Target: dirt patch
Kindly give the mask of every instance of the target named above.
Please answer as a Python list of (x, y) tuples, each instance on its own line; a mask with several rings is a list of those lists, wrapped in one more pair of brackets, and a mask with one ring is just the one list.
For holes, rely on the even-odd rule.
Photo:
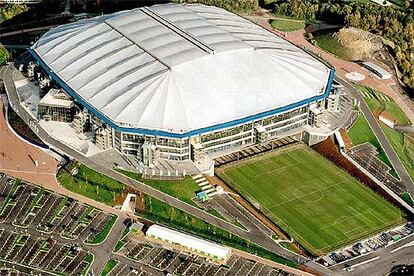
[(342, 28), (334, 35), (338, 40), (349, 52), (351, 56), (352, 60), (360, 60), (370, 58), (374, 53), (382, 48), (383, 41), (382, 41), (381, 37), (372, 34), (366, 31), (354, 28)]
[(390, 113), (383, 111), (385, 112), (381, 112), (378, 116), (378, 118), (380, 114), (382, 117), (395, 123), (399, 122), (398, 121), (394, 116), (394, 115)]
[(137, 198), (135, 208), (138, 212), (144, 212), (145, 210), (145, 206), (144, 195), (141, 191), (134, 189), (130, 187), (127, 187), (124, 191), (116, 196), (113, 201), (113, 206), (117, 206), (122, 205), (128, 194), (128, 193), (132, 193), (137, 195)]
[(373, 110), (375, 111), (372, 111), (373, 116), (377, 119), (375, 120), (378, 120), (379, 116), (382, 112), (378, 110)]
[(340, 133), (345, 144), (345, 147), (347, 150), (353, 146), (352, 141), (348, 134), (348, 132), (344, 129), (340, 129)]
[(307, 266), (304, 265), (300, 265), (296, 268), (298, 269), (309, 273), (316, 276), (321, 276), (324, 275), (319, 272)]

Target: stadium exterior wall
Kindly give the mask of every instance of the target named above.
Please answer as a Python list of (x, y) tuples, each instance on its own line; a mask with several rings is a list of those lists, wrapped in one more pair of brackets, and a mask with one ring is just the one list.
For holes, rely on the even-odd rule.
[(72, 97), (98, 119), (97, 126), (100, 122), (104, 123), (111, 128), (109, 132), (111, 137), (109, 138), (112, 142), (110, 146), (125, 154), (136, 155), (146, 164), (142, 147), (144, 143), (149, 143), (157, 146), (157, 156), (164, 159), (183, 160), (195, 159), (192, 145), (200, 142), (203, 146), (203, 152), (212, 156), (220, 156), (221, 153), (230, 149), (239, 148), (252, 144), (260, 142), (255, 139), (255, 125), (260, 121), (265, 127), (269, 137), (273, 139), (286, 134), (293, 135), (302, 132), (302, 126), (308, 123), (309, 105), (322, 101), (329, 96), (334, 78), (335, 70), (331, 68), (324, 93), (310, 98), (306, 99), (281, 107), (235, 120), (211, 126), (182, 133), (176, 133), (157, 130), (120, 126), (98, 111), (81, 97), (63, 80), (58, 75), (52, 71), (37, 53), (33, 50), (29, 49), (30, 53), (42, 68), (54, 81), (59, 86), (69, 93)]
[(316, 96), (291, 104), (271, 110), (228, 122), (207, 127), (183, 133), (175, 133), (163, 131), (138, 128), (131, 128), (119, 126), (86, 102), (56, 74), (52, 71), (35, 51), (29, 48), (29, 51), (39, 64), (50, 76), (54, 81), (91, 112), (114, 129), (123, 132), (159, 136), (171, 138), (189, 138), (189, 137), (219, 130), (239, 125), (287, 111), (324, 99), (328, 96), (331, 89), (335, 73), (335, 69), (331, 69), (327, 85), (324, 94)]

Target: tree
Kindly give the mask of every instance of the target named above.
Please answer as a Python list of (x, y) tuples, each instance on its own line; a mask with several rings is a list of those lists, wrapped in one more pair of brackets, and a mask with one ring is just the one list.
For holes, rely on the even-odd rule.
[(5, 4), (1, 6), (0, 7), (0, 23), (11, 18), (16, 15), (26, 11), (28, 10), (28, 7), (26, 5), (18, 4)]
[(405, 1), (406, 11), (394, 7), (394, 5), (385, 7), (370, 3), (348, 2), (336, 0), (325, 1), (319, 0), (281, 0), (279, 1), (274, 1), (274, 13), (278, 14), (282, 14), (303, 19), (318, 19), (330, 23), (359, 28), (382, 36), (390, 40), (394, 43), (395, 47), (392, 51), (403, 74), (403, 81), (413, 96), (414, 93), (414, 75), (410, 61), (414, 60), (414, 27), (414, 12), (412, 8), (414, 2)]

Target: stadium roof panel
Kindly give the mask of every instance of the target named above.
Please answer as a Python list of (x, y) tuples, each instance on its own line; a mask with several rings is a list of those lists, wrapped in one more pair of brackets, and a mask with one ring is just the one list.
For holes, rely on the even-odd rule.
[(243, 18), (219, 8), (201, 5), (187, 5), (165, 4), (131, 10), (84, 20), (51, 29), (34, 44), (32, 48), (48, 67), (77, 94), (99, 112), (117, 125), (176, 133), (183, 133), (243, 118), (282, 107), (320, 95), (325, 91), (330, 71), (325, 65), (290, 43)]

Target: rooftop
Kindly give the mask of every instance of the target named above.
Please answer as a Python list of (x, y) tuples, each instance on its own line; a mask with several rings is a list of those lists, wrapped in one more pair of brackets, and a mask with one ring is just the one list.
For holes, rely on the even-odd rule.
[(148, 228), (146, 235), (157, 237), (192, 249), (192, 250), (215, 256), (221, 259), (226, 259), (229, 255), (231, 251), (230, 248), (226, 247), (198, 238), (176, 231), (154, 224)]
[(39, 104), (51, 106), (69, 108), (73, 106), (74, 105), (73, 100), (69, 97), (71, 96), (67, 95), (65, 91), (61, 89), (53, 89), (53, 88), (48, 91), (48, 93), (40, 100)]
[(381, 75), (384, 76), (391, 76), (392, 74), (383, 68), (372, 62), (368, 62), (370, 61), (367, 62), (363, 62), (363, 65), (367, 66), (376, 71)]
[(32, 46), (35, 56), (63, 82), (68, 86), (68, 92), (86, 103), (103, 117), (119, 126), (155, 130), (178, 134), (222, 124), (290, 105), (310, 98), (322, 95), (326, 88), (330, 72), (329, 68), (297, 47), (268, 31), (241, 17), (219, 8), (195, 4), (189, 5), (163, 4), (115, 13), (78, 21), (51, 29)]

